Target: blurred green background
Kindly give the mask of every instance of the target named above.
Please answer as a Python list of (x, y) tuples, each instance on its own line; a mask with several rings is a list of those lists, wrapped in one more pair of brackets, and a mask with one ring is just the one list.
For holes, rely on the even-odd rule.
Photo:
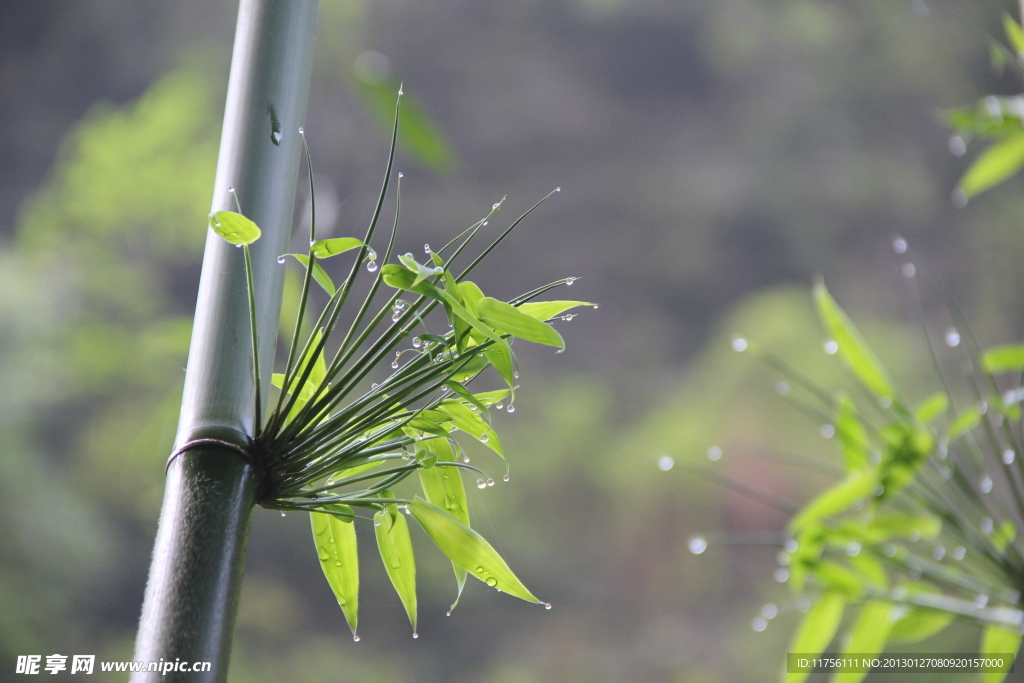
[[(1020, 87), (988, 66), (988, 40), (1012, 2), (913, 0), (476, 0), (323, 0), (307, 130), (316, 169), (321, 228), (337, 236), (358, 234), (369, 215), (386, 159), (388, 115), (399, 79), (409, 97), (398, 167), (405, 173), (401, 251), (445, 241), (507, 193), (505, 220), (558, 185), (563, 189), (491, 258), (482, 288), (504, 299), (561, 276), (579, 276), (572, 297), (602, 303), (561, 327), (570, 351), (521, 348), (522, 386), (515, 414), (496, 418), (512, 464), (511, 483), (469, 492), (476, 525), (538, 596), (555, 604), (550, 612), (472, 584), (451, 618), (443, 616), (454, 592), (448, 563), (419, 535), (421, 623), (416, 641), (370, 544), (363, 549), (362, 642), (354, 643), (317, 563), (306, 518), (256, 509), (232, 665), (232, 682), (395, 681), (519, 683), (538, 681), (773, 681), (796, 619), (786, 587), (774, 581), (776, 546), (714, 545), (697, 558), (686, 550), (692, 534), (781, 532), (786, 516), (686, 472), (683, 464), (707, 464), (708, 447), (722, 448), (721, 471), (802, 502), (825, 482), (770, 459), (780, 449), (833, 458), (836, 446), (774, 393), (776, 377), (728, 347), (734, 332), (757, 339), (826, 383), (838, 376), (810, 307), (809, 284), (820, 273), (915, 398), (934, 388), (916, 312), (914, 284), (899, 274), (908, 256), (918, 264), (926, 320), (935, 333), (946, 327), (935, 287), (920, 277), (925, 262), (957, 293), (985, 344), (1021, 340), (1024, 195), (1019, 178), (958, 210), (948, 197), (968, 159), (952, 156), (940, 110)], [(0, 680), (13, 680), (16, 654), (95, 653), (99, 659), (129, 659), (180, 396), (213, 176), (237, 4), (225, 1), (7, 0), (0, 25), (0, 463)], [(978, 634), (966, 625), (917, 648), (966, 651)], [(750, 626), (765, 602), (784, 609), (761, 633)], [(912, 245), (902, 258), (890, 246), (897, 233)], [(501, 469), (482, 452), (473, 463)]]

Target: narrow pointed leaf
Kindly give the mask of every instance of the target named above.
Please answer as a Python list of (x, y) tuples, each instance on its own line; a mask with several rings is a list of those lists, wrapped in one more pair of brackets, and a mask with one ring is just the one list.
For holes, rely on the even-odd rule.
[(947, 395), (943, 392), (936, 392), (931, 395), (922, 402), (915, 412), (917, 419), (924, 424), (928, 424), (933, 420), (945, 413), (949, 405), (949, 400)]
[(922, 641), (940, 632), (952, 623), (954, 617), (952, 613), (935, 610), (910, 607), (907, 612), (893, 623), (889, 636), (890, 642), (908, 644)]
[(969, 199), (1001, 183), (1017, 173), (1024, 165), (1024, 134), (1017, 133), (1006, 137), (992, 145), (977, 157), (961, 178), (958, 185)]
[(504, 458), (503, 450), (499, 439), (493, 429), (478, 415), (469, 409), (466, 405), (459, 401), (446, 399), (437, 406), (437, 410), (450, 415), (458, 429), (473, 436)]
[[(847, 643), (842, 650), (842, 655), (872, 656), (881, 653), (884, 649), (892, 623), (891, 617), (894, 605), (886, 602), (876, 601), (869, 601), (862, 608), (852, 629)], [(868, 672), (843, 672), (835, 675), (832, 679), (833, 683), (858, 683), (866, 676)]]
[(1008, 372), (1018, 372), (1024, 370), (1024, 345), (1015, 344), (995, 347), (985, 350), (981, 356), (981, 364), (984, 371), (990, 374), (996, 374)]
[[(336, 291), (336, 287), (330, 277), (318, 262), (314, 260), (313, 267), (313, 278), (325, 291), (328, 295), (333, 297)], [(305, 267), (308, 268), (309, 260), (307, 255), (303, 254), (290, 253), (284, 255), (293, 257)]]
[(951, 443), (961, 436), (968, 432), (980, 423), (981, 419), (981, 414), (977, 407), (973, 406), (959, 414), (950, 426), (948, 433), (948, 439)]
[(394, 514), (387, 510), (380, 510), (374, 516), (375, 532), (378, 548), (387, 573), (406, 611), (414, 632), (417, 627), (416, 573), (415, 560), (407, 522), (404, 515), (400, 513)]
[[(354, 524), (329, 514), (313, 512), (310, 516), (314, 541), (323, 572), (344, 614), (354, 636), (357, 631), (359, 575), (356, 533)], [(346, 506), (329, 506), (339, 511), (352, 511)]]
[(1024, 31), (1014, 18), (1008, 14), (1004, 13), (1002, 18), (1005, 35), (1013, 51), (1018, 54), (1024, 52)]
[(479, 534), (438, 507), (417, 496), (409, 506), (409, 510), (437, 546), (452, 562), (466, 570), (469, 575), (479, 579), (495, 589), (534, 603), (541, 603), (517, 578), (494, 548)]
[[(420, 480), (427, 501), (445, 511), (464, 525), (469, 526), (470, 520), (467, 500), (463, 481), (458, 467), (442, 464), (455, 462), (456, 456), (448, 439), (432, 439), (423, 443), (427, 449), (435, 455), (438, 464), (432, 468), (419, 470)], [(465, 585), (467, 571), (453, 562), (453, 567), (457, 584), (457, 595), (451, 609), (457, 605)]]
[(479, 315), (478, 308), (478, 302), (485, 296), (478, 285), (471, 281), (464, 281), (459, 283), (459, 287), (463, 301), (468, 309), (475, 315)]
[(855, 376), (876, 396), (895, 400), (895, 391), (885, 369), (852, 322), (831, 296), (824, 284), (820, 283), (814, 286), (814, 296), (820, 317), (828, 333), (838, 345), (838, 352)]
[[(839, 625), (846, 603), (845, 597), (837, 592), (825, 591), (805, 614), (789, 648), (788, 652), (813, 656), (822, 653), (834, 637)], [(801, 683), (809, 676), (809, 672), (792, 672), (785, 676), (784, 683)]]
[(561, 348), (566, 347), (563, 338), (554, 327), (531, 316), (508, 304), (489, 297), (483, 297), (477, 303), (480, 320), (499, 331), (528, 341)]
[(485, 418), (488, 415), (487, 408), (480, 400), (461, 384), (455, 381), (449, 380), (443, 384), (455, 393), (471, 403), (480, 411), (480, 416)]
[(259, 227), (253, 221), (238, 213), (230, 211), (219, 211), (208, 218), (209, 226), (219, 235), (231, 244), (240, 245), (249, 245), (258, 240), (261, 234)]
[(853, 403), (848, 396), (842, 395), (839, 400), (835, 427), (841, 446), (845, 469), (848, 473), (862, 470), (869, 465), (868, 450), (869, 442), (867, 433), (857, 413)]
[[(982, 637), (979, 655), (983, 658), (991, 657), (995, 655), (1007, 655), (1010, 661), (1015, 657), (1021, 645), (1022, 635), (1018, 632), (992, 625), (985, 627)], [(986, 672), (981, 683), (1000, 683), (1005, 679), (1007, 671), (1000, 672)]]
[(515, 385), (515, 371), (512, 350), (506, 345), (500, 346), (493, 346), (486, 349), (484, 353), (485, 357), (505, 381), (511, 390)]
[(858, 501), (864, 499), (873, 494), (877, 481), (877, 472), (872, 469), (853, 474), (845, 480), (811, 500), (789, 523), (790, 530), (794, 532), (833, 515), (846, 511)]
[(411, 254), (399, 255), (399, 261), (403, 264), (414, 274), (414, 278), (411, 287), (414, 288), (426, 279), (442, 273), (443, 269), (439, 267), (421, 264), (413, 258)]
[(576, 307), (585, 306), (594, 306), (594, 303), (574, 301), (544, 301), (540, 302), (528, 302), (520, 304), (516, 307), (518, 310), (539, 320), (544, 321), (548, 320), (566, 311)]
[(363, 246), (365, 244), (361, 240), (349, 237), (334, 238), (316, 241), (312, 247), (312, 253), (319, 259), (328, 258)]

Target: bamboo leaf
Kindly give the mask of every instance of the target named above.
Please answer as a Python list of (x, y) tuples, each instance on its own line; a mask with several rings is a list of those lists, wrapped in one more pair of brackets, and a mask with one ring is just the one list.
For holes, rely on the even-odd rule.
[(851, 474), (848, 478), (811, 500), (789, 523), (789, 529), (794, 532), (809, 526), (819, 521), (848, 509), (858, 501), (867, 498), (873, 494), (877, 481), (877, 472), (873, 469)]
[(208, 217), (209, 227), (231, 244), (238, 245), (250, 245), (259, 239), (261, 232), (259, 228), (253, 221), (238, 213), (230, 211), (220, 211)]
[[(347, 623), (355, 637), (357, 628), (359, 577), (357, 545), (355, 525), (333, 515), (315, 512), (310, 514), (313, 536), (322, 570), (345, 616)], [(329, 508), (341, 512), (351, 512), (351, 508), (341, 505), (333, 505)]]
[(943, 392), (935, 392), (924, 400), (915, 412), (917, 418), (922, 424), (927, 424), (945, 413), (949, 405), (949, 400), (947, 395)]
[(936, 517), (928, 515), (919, 515), (900, 513), (882, 513), (876, 515), (868, 525), (867, 534), (879, 542), (896, 538), (902, 538), (909, 539), (918, 537), (928, 539), (936, 538), (941, 531), (941, 521)]
[[(993, 625), (989, 625), (985, 629), (982, 636), (979, 655), (984, 658), (996, 655), (1008, 655), (1011, 662), (1020, 648), (1022, 636), (1019, 632)], [(1001, 683), (1005, 678), (1008, 671), (995, 672), (991, 671), (984, 673), (982, 683)]]
[(477, 303), (480, 320), (497, 330), (525, 340), (546, 345), (559, 347), (564, 349), (565, 345), (563, 338), (550, 324), (544, 323), (508, 304), (489, 297), (483, 297)]
[(823, 283), (814, 286), (814, 296), (821, 319), (828, 333), (837, 344), (839, 353), (856, 377), (877, 397), (895, 400), (895, 391), (884, 367), (864, 340), (860, 333), (846, 314), (834, 300)]
[[(842, 650), (842, 655), (872, 656), (881, 653), (884, 649), (892, 623), (893, 605), (887, 602), (875, 601), (869, 601), (862, 608), (851, 630), (848, 641)], [(834, 675), (832, 679), (833, 683), (858, 683), (866, 676), (868, 672), (844, 672)]]
[(981, 356), (982, 369), (989, 374), (1024, 371), (1024, 345), (1015, 344), (995, 347), (985, 350)]
[(511, 389), (515, 387), (515, 372), (513, 359), (513, 355), (510, 348), (506, 345), (489, 347), (484, 352), (485, 357), (506, 382), (507, 386)]
[(463, 300), (468, 309), (475, 315), (479, 316), (478, 307), (478, 303), (484, 296), (482, 290), (473, 281), (464, 281), (459, 284), (459, 289)]
[(541, 302), (528, 302), (520, 304), (516, 307), (518, 310), (538, 320), (545, 321), (550, 319), (573, 308), (581, 306), (594, 306), (594, 303), (574, 301), (543, 301)]
[(444, 268), (436, 266), (430, 266), (422, 264), (415, 260), (411, 253), (398, 256), (399, 261), (407, 267), (415, 276), (410, 287), (414, 288), (426, 279), (442, 273)]
[(315, 241), (311, 250), (315, 258), (322, 259), (341, 254), (354, 249), (364, 246), (364, 242), (358, 239), (350, 237), (341, 237)]
[(949, 442), (952, 442), (972, 429), (980, 423), (981, 419), (981, 414), (977, 407), (972, 407), (962, 412), (952, 423), (949, 428), (948, 435)]
[(413, 549), (407, 523), (403, 514), (393, 514), (387, 508), (374, 514), (375, 533), (379, 551), (387, 573), (402, 602), (415, 634), (417, 623), (416, 570)]
[[(330, 277), (318, 262), (314, 260), (313, 267), (313, 279), (326, 291), (328, 295), (333, 297), (336, 291), (336, 287)], [(292, 256), (304, 267), (308, 268), (309, 260), (307, 255), (303, 254), (290, 253), (283, 256)]]
[[(467, 527), (470, 523), (468, 504), (463, 481), (458, 468), (442, 463), (455, 463), (456, 456), (448, 439), (432, 439), (424, 442), (424, 446), (435, 455), (438, 465), (429, 469), (420, 468), (419, 472), (421, 484), (427, 501), (445, 511)], [(450, 609), (454, 609), (457, 605), (465, 585), (467, 571), (453, 562), (453, 567), (457, 584), (457, 596)]]
[[(805, 615), (789, 647), (789, 652), (813, 656), (822, 653), (832, 640), (838, 628), (847, 601), (840, 592), (827, 591), (818, 598)], [(808, 678), (809, 672), (793, 672), (786, 675), (784, 683), (800, 683)]]
[(836, 423), (836, 431), (839, 437), (845, 468), (848, 473), (862, 470), (869, 465), (868, 448), (869, 443), (867, 433), (858, 415), (852, 400), (847, 395), (841, 395), (838, 401)]
[(495, 589), (534, 603), (541, 602), (520, 582), (501, 557), (482, 536), (438, 507), (417, 496), (409, 506), (409, 510), (437, 546), (452, 562), (466, 570), (468, 574), (482, 581)]
[(463, 398), (475, 406), (480, 412), (481, 417), (488, 416), (487, 407), (481, 401), (460, 383), (455, 381), (449, 380), (444, 383), (444, 385)]
[(1002, 19), (1005, 34), (1013, 52), (1018, 54), (1024, 52), (1024, 31), (1018, 23), (1009, 14), (1004, 13)]
[(954, 617), (952, 613), (935, 610), (909, 607), (905, 614), (895, 620), (890, 631), (889, 640), (896, 643), (914, 643), (922, 641), (942, 631), (953, 621)]
[(1024, 134), (1017, 133), (1006, 137), (992, 145), (979, 155), (963, 175), (957, 186), (969, 199), (1003, 182), (1018, 172), (1024, 165)]
[(1016, 539), (1016, 529), (1014, 525), (1011, 521), (1005, 520), (993, 534), (991, 540), (992, 544), (998, 551), (1002, 552)]
[(478, 415), (461, 402), (450, 399), (446, 399), (437, 406), (438, 410), (450, 416), (458, 429), (475, 437), (504, 459), (504, 453), (499, 438), (492, 428)]

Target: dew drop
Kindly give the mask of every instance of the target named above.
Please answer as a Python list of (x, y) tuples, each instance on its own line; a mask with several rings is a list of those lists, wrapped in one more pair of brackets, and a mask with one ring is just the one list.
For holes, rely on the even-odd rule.
[(272, 140), (275, 145), (280, 145), (281, 139), (282, 141), (282, 136), (281, 132), (277, 131), (272, 131)]
[(494, 406), (497, 410), (501, 410), (504, 406), (502, 402), (498, 402), (494, 404)]
[(379, 384), (377, 383), (372, 383), (371, 385), (371, 389), (375, 389), (379, 387)]
[(373, 524), (375, 527), (379, 527), (381, 523), (380, 519), (376, 518), (373, 520)]
[(492, 211), (499, 209), (500, 205), (500, 201), (499, 203), (494, 203), (492, 206)]
[(945, 332), (944, 339), (947, 346), (952, 348), (957, 346), (960, 344), (961, 338), (957, 328), (953, 327), (949, 327)]
[(488, 221), (484, 221), (482, 224), (482, 227), (484, 227), (488, 226), (489, 222)]
[(479, 438), (480, 443), (486, 443), (489, 441), (489, 437), (486, 433)]
[(552, 607), (551, 603), (544, 602), (544, 606), (546, 610), (550, 610)]
[(989, 597), (984, 594), (979, 594), (975, 600), (975, 606), (981, 609), (985, 608), (989, 601)]
[(506, 409), (508, 413), (513, 413), (515, 412), (515, 408), (513, 404), (509, 404)]
[(414, 639), (418, 639), (419, 637), (418, 633), (414, 631), (412, 635), (412, 636)]
[(236, 243), (235, 248), (241, 248), (244, 246), (241, 244), (237, 244)]
[(966, 144), (964, 140), (961, 136), (955, 135), (949, 138), (949, 147), (950, 151), (954, 156), (959, 157), (963, 155), (966, 151)]
[(510, 480), (510, 476), (507, 474), (503, 476), (503, 480), (504, 482), (508, 482)]
[(884, 396), (879, 398), (878, 402), (881, 407), (886, 409), (892, 406), (892, 397)]
[(988, 517), (982, 519), (979, 526), (980, 529), (983, 533), (988, 534), (992, 533), (994, 523), (992, 519)]
[(846, 549), (847, 555), (851, 556), (851, 557), (859, 555), (861, 551), (861, 543), (854, 541), (847, 545)]
[(402, 96), (404, 95), (404, 91), (403, 88), (400, 87), (399, 91), (398, 92), (398, 96)]
[(674, 458), (668, 455), (664, 455), (659, 458), (658, 463), (659, 469), (663, 471), (667, 471), (672, 469), (674, 465)]
[(774, 573), (774, 579), (780, 583), (784, 583), (788, 580), (789, 576), (789, 570), (785, 568), (778, 568)]
[(486, 482), (482, 479), (477, 479), (476, 484), (476, 485), (478, 489), (483, 489), (487, 487), (487, 486)]
[(737, 352), (743, 352), (748, 348), (748, 344), (747, 340), (742, 337), (734, 337), (731, 343), (732, 349)]
[(353, 635), (353, 639), (355, 642), (359, 642), (361, 640), (359, 636), (357, 635)]
[(901, 273), (903, 277), (908, 279), (913, 278), (916, 274), (916, 266), (912, 263), (904, 263), (901, 268)]
[(777, 606), (771, 603), (768, 603), (763, 606), (761, 610), (761, 616), (768, 620), (775, 618), (778, 614), (778, 610)]
[(286, 517), (286, 512), (282, 511), (281, 514), (282, 517)]
[(450, 617), (451, 615), (451, 610), (450, 610), (446, 612), (446, 616)]
[(979, 483), (979, 489), (984, 493), (990, 493), (993, 487), (993, 483), (992, 479), (988, 476), (984, 476)]
[(493, 479), (492, 478), (488, 478), (486, 481), (486, 486), (494, 486), (495, 483)]
[(478, 566), (475, 570), (476, 573), (482, 573), (484, 570), (485, 569), (481, 566)]
[(399, 172), (398, 174), (398, 178), (401, 179), (404, 177), (404, 173), (403, 172)]
[(777, 564), (781, 566), (786, 566), (790, 563), (791, 559), (790, 553), (784, 551), (780, 551), (776, 557)]
[(419, 337), (415, 337), (412, 339), (412, 343), (413, 347), (418, 349), (422, 347), (423, 346), (423, 342), (421, 338)]
[(893, 241), (892, 246), (893, 249), (896, 254), (903, 254), (907, 251), (908, 245), (905, 239), (900, 236)]
[(788, 395), (790, 392), (790, 387), (787, 383), (783, 381), (778, 381), (775, 386), (775, 391), (780, 395)]
[(429, 243), (425, 243), (424, 246), (424, 250), (425, 254), (430, 254), (430, 250), (431, 251)]
[(785, 542), (784, 547), (786, 551), (792, 553), (796, 552), (799, 546), (795, 539), (789, 539)]
[(463, 458), (463, 462), (467, 464), (470, 462), (470, 459), (468, 455), (464, 455)]
[(367, 271), (371, 272), (375, 272), (378, 268), (377, 263), (373, 260), (369, 260), (366, 265)]
[(488, 577), (485, 582), (488, 586), (492, 587), (496, 587), (498, 582), (496, 578), (492, 576), (493, 577)]
[(835, 434), (835, 429), (833, 425), (829, 424), (825, 424), (820, 427), (819, 431), (822, 437), (826, 439), (832, 438)]
[(760, 632), (765, 630), (767, 626), (767, 620), (764, 618), (759, 616), (752, 620), (752, 627), (755, 632)]
[(824, 344), (824, 350), (826, 354), (833, 355), (838, 352), (839, 347), (837, 342), (833, 340), (827, 340)]
[(887, 544), (884, 549), (884, 554), (888, 557), (893, 558), (897, 553), (897, 546), (894, 544)]
[(304, 136), (304, 129), (305, 128), (301, 127), (297, 130), (299, 134)]
[(284, 264), (286, 259), (286, 257), (282, 255), (283, 256), (280, 256), (276, 259), (278, 264)]
[(955, 208), (965, 208), (968, 204), (968, 198), (965, 191), (958, 188), (951, 193), (951, 202)]
[(696, 536), (689, 539), (688, 548), (692, 554), (697, 555), (704, 553), (707, 548), (707, 541), (702, 537)]
[(395, 360), (391, 365), (391, 366), (393, 369), (397, 369), (399, 366), (399, 364), (397, 360)]
[(1002, 459), (1005, 464), (1010, 464), (1014, 462), (1015, 456), (1015, 452), (1011, 449), (1005, 449), (1002, 455)]
[(229, 185), (227, 189), (228, 192), (233, 194), (234, 192), (235, 194), (235, 189), (233, 185)]
[(707, 451), (707, 457), (712, 461), (717, 461), (721, 459), (723, 452), (721, 448), (717, 446), (711, 446)]
[(953, 557), (957, 560), (961, 560), (965, 558), (966, 552), (966, 548), (962, 546), (958, 546), (953, 553)]
[(943, 546), (937, 546), (933, 552), (933, 556), (936, 561), (940, 561), (945, 557), (946, 551)]

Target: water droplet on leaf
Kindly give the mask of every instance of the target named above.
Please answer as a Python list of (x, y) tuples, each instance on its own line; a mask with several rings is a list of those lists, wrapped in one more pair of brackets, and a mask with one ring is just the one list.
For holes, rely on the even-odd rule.
[(286, 257), (282, 255), (283, 256), (280, 256), (276, 259), (278, 264), (284, 264), (286, 259)]
[(377, 263), (373, 260), (367, 261), (366, 267), (367, 271), (371, 272), (375, 272), (378, 268)]
[(839, 347), (837, 342), (833, 340), (827, 340), (824, 344), (824, 350), (826, 354), (833, 355), (838, 352)]
[(742, 337), (734, 337), (731, 343), (732, 349), (737, 352), (743, 352), (748, 348), (748, 344), (747, 340)]
[(658, 462), (658, 466), (660, 470), (665, 471), (671, 470), (674, 465), (674, 458), (668, 455), (664, 455), (659, 458)]
[(702, 537), (696, 536), (689, 539), (688, 548), (691, 553), (695, 555), (703, 554), (707, 548), (707, 541)]
[(908, 247), (906, 240), (900, 237), (893, 241), (892, 245), (893, 249), (896, 254), (902, 254), (906, 252)]

